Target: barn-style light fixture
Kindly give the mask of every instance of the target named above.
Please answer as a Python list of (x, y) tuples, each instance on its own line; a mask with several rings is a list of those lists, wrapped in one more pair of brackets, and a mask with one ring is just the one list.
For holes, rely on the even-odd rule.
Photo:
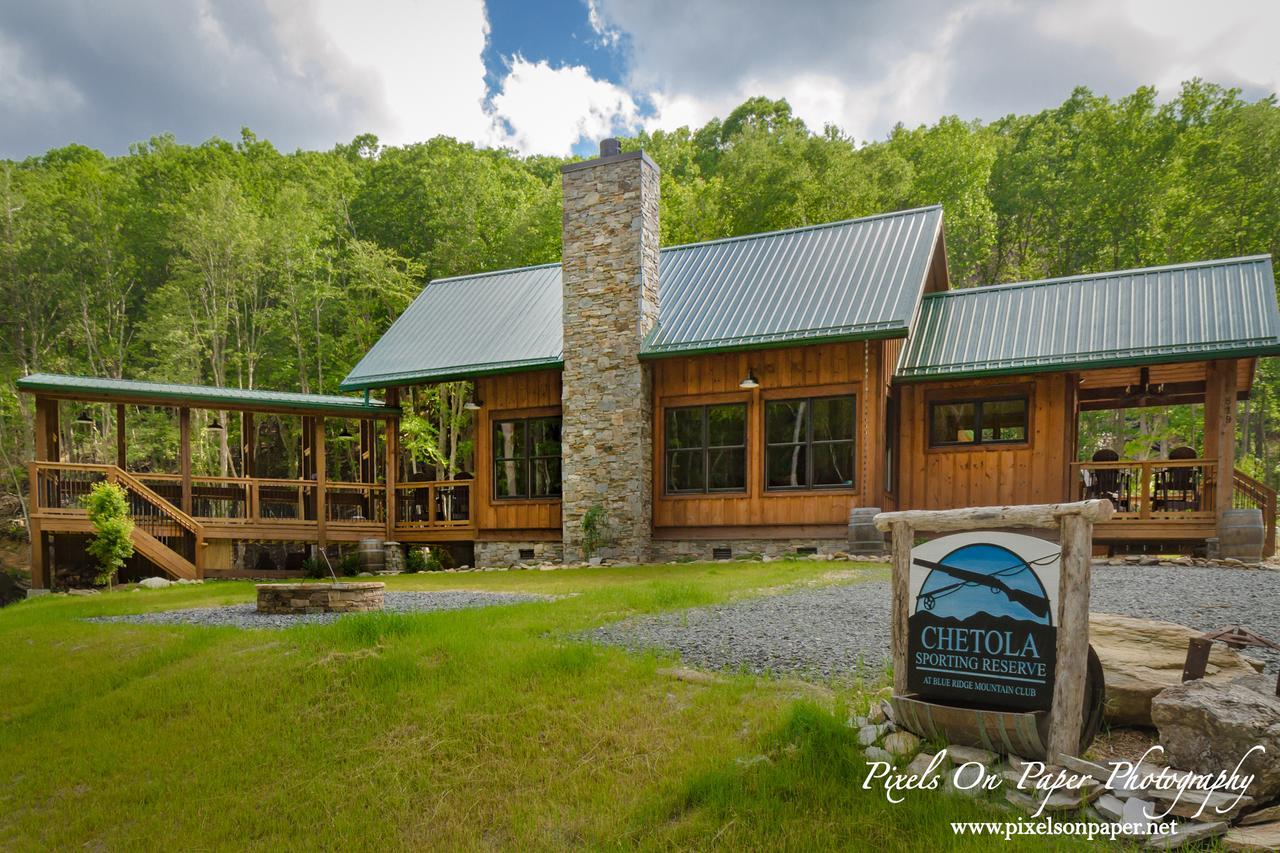
[(216, 416), (215, 416), (207, 426), (206, 429), (210, 431), (222, 431), (225, 429)]
[(749, 368), (746, 376), (739, 384), (740, 389), (748, 390), (759, 388), (759, 383), (755, 376), (753, 371)]
[(81, 411), (74, 421), (77, 424), (93, 426), (95, 422), (86, 409)]
[(477, 411), (481, 410), (483, 403), (474, 396), (472, 393), (465, 402), (463, 408), (468, 411)]
[(339, 441), (351, 441), (355, 439), (355, 437), (349, 430), (345, 424), (344, 424), (335, 439)]

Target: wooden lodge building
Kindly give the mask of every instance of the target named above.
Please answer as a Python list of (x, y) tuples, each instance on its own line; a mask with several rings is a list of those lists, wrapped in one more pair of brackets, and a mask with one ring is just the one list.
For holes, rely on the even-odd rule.
[[(379, 536), (391, 541), (472, 544), (476, 565), (581, 557), (584, 518), (603, 523), (606, 556), (631, 561), (845, 548), (853, 508), (933, 508), (1111, 498), (1119, 512), (1094, 532), (1100, 545), (1196, 550), (1219, 537), (1228, 508), (1261, 508), (1271, 554), (1275, 540), (1275, 491), (1234, 469), (1237, 405), (1249, 396), (1259, 357), (1280, 354), (1280, 324), (1271, 259), (1265, 255), (951, 291), (940, 206), (672, 248), (658, 246), (658, 169), (648, 157), (606, 140), (600, 158), (564, 167), (563, 263), (434, 280), (345, 378), (342, 388), (364, 396), (320, 396), (43, 375), (18, 381), (36, 400), (36, 451), (30, 474), (34, 585), (49, 585), (64, 540), (90, 530), (78, 499), (96, 479), (116, 479), (131, 495), (139, 554), (172, 575), (191, 577), (249, 571), (242, 543), (268, 541), (326, 545)], [(400, 460), (397, 404), (407, 386), (457, 380), (475, 382), (475, 479), (407, 482)], [(1078, 459), (1078, 423), (1082, 411), (1203, 403), (1203, 446), (1153, 460)], [(182, 436), (176, 471), (129, 472), (124, 425), (126, 404), (176, 408)], [(191, 471), (191, 410), (240, 412), (243, 468), (238, 477), (197, 477)], [(59, 446), (59, 417), (85, 401), (116, 405), (119, 439), (115, 465), (72, 464)], [(270, 479), (254, 471), (254, 417), (288, 414), (301, 418), (298, 477)], [(330, 477), (326, 451), (338, 439), (358, 442), (359, 470), (346, 481)]]

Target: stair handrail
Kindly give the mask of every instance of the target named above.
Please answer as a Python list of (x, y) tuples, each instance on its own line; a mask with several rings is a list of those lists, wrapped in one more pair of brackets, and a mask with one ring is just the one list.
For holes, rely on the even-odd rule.
[(192, 517), (152, 490), (132, 475), (117, 466), (105, 466), (110, 469), (108, 476), (110, 480), (124, 485), (164, 514), (196, 536), (200, 538), (203, 534), (203, 526)]

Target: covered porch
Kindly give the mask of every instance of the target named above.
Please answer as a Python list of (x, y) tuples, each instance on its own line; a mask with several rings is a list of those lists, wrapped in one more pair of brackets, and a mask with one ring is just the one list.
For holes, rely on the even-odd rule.
[[(239, 574), (233, 553), (247, 544), (288, 546), (286, 563), (334, 544), (374, 538), (398, 541), (467, 539), (473, 535), (470, 483), (457, 481), (399, 482), (399, 409), (393, 390), (385, 402), (369, 398), (304, 394), (43, 374), (20, 378), (19, 388), (35, 397), (35, 442), (29, 475), (33, 586), (46, 588), (52, 584), (57, 534), (85, 535), (92, 532), (82, 500), (94, 483), (108, 479), (125, 489), (136, 526), (134, 550), (170, 576), (190, 578)], [(145, 440), (148, 453), (133, 446)]]
[[(1077, 460), (1070, 464), (1071, 499), (1107, 498), (1116, 506), (1113, 518), (1096, 526), (1095, 541), (1114, 547), (1140, 546), (1148, 550), (1215, 550), (1230, 534), (1226, 528), (1237, 521), (1229, 509), (1259, 510), (1263, 526), (1263, 556), (1272, 556), (1276, 549), (1276, 491), (1238, 468), (1237, 430), (1240, 400), (1248, 398), (1257, 359), (1225, 359), (1210, 361), (1109, 368), (1080, 373), (1077, 382)], [(1153, 442), (1124, 435), (1113, 436), (1112, 444), (1139, 445), (1131, 455), (1107, 446), (1091, 450), (1081, 433), (1080, 423), (1090, 412), (1148, 410), (1173, 411), (1172, 407), (1196, 407), (1184, 411), (1200, 421)]]

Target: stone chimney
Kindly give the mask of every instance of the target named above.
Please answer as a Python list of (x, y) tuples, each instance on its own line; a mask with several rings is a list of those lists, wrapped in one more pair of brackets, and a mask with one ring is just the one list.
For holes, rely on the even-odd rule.
[(659, 168), (641, 151), (621, 153), (618, 139), (605, 139), (598, 158), (562, 167), (564, 205), (562, 255), (564, 359), (562, 394), (562, 524), (566, 560), (582, 559), (582, 521), (594, 505), (602, 509), (607, 542), (599, 554), (629, 562), (648, 559), (652, 503), (652, 409), (649, 370), (638, 358), (643, 339), (657, 322), (659, 303)]

